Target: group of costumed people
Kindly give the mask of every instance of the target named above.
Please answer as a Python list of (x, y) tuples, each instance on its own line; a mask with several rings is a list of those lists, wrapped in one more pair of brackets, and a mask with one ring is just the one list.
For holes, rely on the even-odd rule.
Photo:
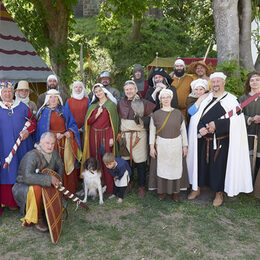
[[(58, 179), (42, 176), (34, 178), (35, 171), (47, 167), (58, 172), (63, 184), (71, 193), (75, 193), (78, 188), (80, 174), (83, 170), (83, 162), (90, 157), (97, 159), (101, 165), (102, 182), (106, 187), (106, 192), (112, 194), (114, 190), (114, 180), (102, 159), (105, 153), (113, 153), (115, 157), (119, 156), (129, 163), (132, 169), (136, 168), (138, 182), (137, 197), (144, 198), (146, 191), (146, 164), (150, 150), (148, 190), (157, 190), (159, 200), (164, 200), (168, 194), (178, 203), (180, 190), (193, 187), (187, 199), (194, 199), (201, 194), (200, 188), (207, 186), (217, 194), (212, 204), (219, 207), (223, 202), (224, 191), (230, 196), (235, 196), (241, 192), (252, 193), (253, 187), (249, 153), (254, 157), (254, 179), (259, 171), (260, 146), (259, 127), (260, 117), (259, 98), (254, 100), (241, 111), (231, 116), (223, 116), (239, 105), (237, 98), (225, 91), (226, 76), (220, 72), (216, 72), (207, 77), (205, 66), (199, 62), (194, 68), (199, 73), (204, 70), (203, 75), (195, 79), (185, 73), (185, 63), (181, 60), (176, 60), (173, 74), (167, 74), (163, 68), (156, 68), (145, 81), (142, 66), (138, 64), (133, 68), (133, 80), (126, 81), (123, 87), (124, 91), (121, 97), (119, 91), (111, 86), (112, 82), (111, 74), (106, 71), (101, 73), (97, 84), (93, 88), (89, 97), (82, 82), (73, 82), (71, 99), (59, 88), (57, 76), (51, 75), (47, 80), (47, 91), (39, 96), (38, 103), (38, 111), (29, 99), (29, 83), (23, 80), (18, 83), (14, 98), (14, 82), (7, 81), (1, 83), (0, 120), (0, 136), (2, 145), (0, 151), (1, 166), (0, 175), (0, 203), (12, 209), (19, 206), (24, 217), (22, 220), (24, 225), (37, 224), (41, 215), (40, 210), (35, 218), (35, 209), (40, 207), (40, 190), (36, 186), (44, 187), (58, 184)], [(254, 72), (249, 74), (244, 96), (240, 98), (241, 103), (260, 91), (260, 73)], [(18, 137), (21, 143), (7, 168), (2, 168)], [(129, 191), (134, 185), (134, 178), (132, 173), (128, 187)], [(253, 135), (248, 145), (247, 133)], [(33, 167), (25, 170), (27, 163)], [(254, 136), (258, 136), (258, 145), (255, 141)], [(28, 127), (24, 128), (26, 121), (30, 123)], [(39, 145), (33, 150), (33, 146), (35, 142)]]

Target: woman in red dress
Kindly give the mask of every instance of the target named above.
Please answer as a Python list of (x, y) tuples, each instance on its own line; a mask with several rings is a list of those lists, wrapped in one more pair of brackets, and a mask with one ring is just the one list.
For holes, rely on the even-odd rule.
[(82, 145), (83, 129), (84, 123), (89, 103), (90, 103), (83, 83), (79, 81), (74, 81), (72, 87), (72, 97), (68, 99), (64, 107), (68, 107), (76, 121), (79, 132), (80, 133), (81, 143)]
[(93, 88), (93, 98), (86, 115), (84, 131), (84, 145), (82, 161), (83, 162), (90, 157), (96, 158), (99, 162), (101, 166), (102, 172), (102, 179), (104, 183), (107, 187), (107, 193), (113, 193), (114, 182), (112, 177), (105, 166), (102, 160), (103, 154), (107, 152), (112, 152), (117, 156), (117, 148), (116, 137), (118, 132), (119, 120), (116, 105), (116, 100), (109, 91), (104, 88), (102, 84), (98, 83)]

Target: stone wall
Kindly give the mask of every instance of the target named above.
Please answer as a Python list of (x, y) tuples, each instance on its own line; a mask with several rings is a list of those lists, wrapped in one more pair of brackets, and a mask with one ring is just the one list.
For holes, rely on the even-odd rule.
[(91, 17), (97, 15), (99, 12), (100, 0), (83, 0), (83, 17)]
[(76, 18), (83, 17), (83, 1), (85, 0), (78, 0), (78, 4), (75, 6), (73, 8), (74, 13)]

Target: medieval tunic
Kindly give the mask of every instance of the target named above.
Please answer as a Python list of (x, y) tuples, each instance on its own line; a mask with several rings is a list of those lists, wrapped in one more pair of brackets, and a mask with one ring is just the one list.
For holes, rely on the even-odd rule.
[[(249, 117), (253, 117), (256, 115), (260, 115), (260, 98), (256, 99), (258, 100), (255, 100), (251, 103), (245, 107), (243, 109), (243, 113), (244, 112), (247, 130), (247, 134), (250, 135), (255, 135), (258, 137), (257, 142), (257, 153), (256, 158), (257, 156), (256, 162), (254, 176), (254, 180), (256, 180), (257, 176), (260, 178), (259, 174), (260, 170), (260, 128), (259, 124), (255, 124), (254, 122), (248, 122)], [(254, 191), (256, 197), (260, 198), (260, 181), (258, 180), (259, 181), (255, 181)], [(254, 139), (254, 137), (248, 137), (250, 155), (253, 155)], [(240, 102), (244, 101), (250, 97), (250, 95), (245, 94), (240, 98)]]
[[(64, 135), (60, 140), (56, 139), (55, 145), (54, 149), (58, 151), (64, 164), (68, 159), (72, 159), (72, 169), (69, 170), (65, 165), (65, 171), (63, 175), (64, 187), (70, 191), (71, 193), (75, 193), (78, 186), (78, 175), (76, 169), (73, 168), (77, 166), (78, 151), (81, 147), (79, 134), (76, 122), (71, 113), (70, 110), (63, 106), (57, 106), (56, 108), (52, 109), (45, 106), (38, 112), (37, 117), (37, 124), (36, 139), (37, 143), (40, 139), (40, 136), (45, 132), (51, 132), (55, 134), (59, 133), (63, 134), (67, 131), (70, 131), (71, 137), (67, 139)], [(71, 151), (71, 155), (65, 161), (65, 153), (69, 150)], [(65, 142), (69, 145), (65, 148)]]
[[(67, 106), (70, 110), (75, 120), (76, 120), (78, 129), (79, 129), (83, 128), (88, 107), (89, 99), (86, 97), (85, 97), (80, 100), (77, 99), (72, 97), (68, 99), (65, 105), (66, 108)], [(83, 137), (81, 133), (80, 132), (81, 142)]]
[[(251, 135), (256, 135), (258, 136), (257, 149), (257, 158), (260, 158), (260, 128), (259, 124), (255, 124), (254, 122), (250, 123), (248, 123), (248, 121), (249, 117), (253, 117), (256, 115), (260, 115), (260, 98), (257, 99), (242, 109), (245, 116), (246, 123), (247, 129), (247, 133)], [(248, 137), (250, 153), (252, 154), (253, 150), (253, 137)], [(244, 94), (240, 99), (240, 102), (242, 102), (251, 97), (252, 96), (248, 95)]]
[(51, 181), (52, 179), (50, 175), (44, 174), (38, 174), (34, 171), (37, 169), (41, 170), (41, 165), (43, 169), (47, 168), (56, 171), (62, 178), (63, 172), (63, 163), (57, 151), (53, 150), (51, 158), (48, 163), (41, 151), (39, 151), (40, 159), (36, 152), (32, 150), (25, 155), (22, 160), (19, 167), (18, 171), (18, 175), (16, 179), (16, 183), (13, 187), (12, 191), (14, 196), (14, 198), (20, 208), (21, 215), (24, 215), (26, 206), (27, 197), (29, 186), (34, 185), (39, 185), (42, 187), (47, 187), (51, 186)]
[[(243, 114), (233, 116), (227, 119), (219, 119), (225, 113), (235, 108), (238, 104), (236, 97), (224, 91), (223, 95), (214, 101), (214, 97), (211, 92), (207, 98), (203, 100), (199, 108), (198, 112), (191, 117), (189, 129), (189, 145), (187, 159), (189, 178), (193, 190), (197, 190), (199, 186), (209, 185), (214, 192), (223, 191), (227, 192), (228, 196), (234, 196), (241, 192), (252, 192), (252, 182), (249, 157), (248, 145), (244, 118)], [(216, 127), (215, 135), (209, 134), (201, 138), (198, 134), (199, 129), (207, 126), (205, 125), (214, 120)]]
[(170, 112), (160, 109), (153, 113), (150, 125), (150, 139), (149, 143), (154, 145), (155, 141), (155, 137), (156, 137), (157, 151), (157, 160), (155, 160), (156, 163), (150, 169), (149, 182), (150, 184), (150, 178), (152, 179), (154, 175), (157, 175), (157, 191), (159, 194), (166, 193), (168, 194), (177, 193), (180, 191), (180, 186), (183, 169), (183, 163), (182, 150), (183, 146), (188, 146), (187, 136), (184, 118), (182, 114), (178, 109), (174, 109), (171, 114), (162, 130), (156, 136), (156, 132), (161, 128), (166, 118)]
[(31, 125), (28, 129), (30, 135), (28, 138), (21, 142), (21, 144), (14, 155), (12, 160), (9, 166), (5, 169), (2, 167), (5, 163), (5, 159), (11, 151), (15, 143), (27, 120), (27, 118), (31, 118), (32, 114), (28, 107), (23, 103), (16, 100), (9, 110), (1, 100), (0, 102), (0, 144), (1, 142), (0, 155), (1, 164), (0, 171), (0, 203), (10, 207), (15, 207), (17, 206), (13, 198), (12, 191), (12, 187), (16, 180), (18, 167), (21, 160), (25, 153), (33, 149), (33, 140), (31, 134), (36, 130), (36, 123), (34, 118)]
[(176, 77), (177, 76), (172, 77), (173, 81), (171, 85), (175, 87), (177, 93), (178, 103), (179, 108), (185, 117), (185, 119), (187, 114), (186, 101), (187, 98), (191, 92), (191, 90), (190, 85), (193, 80), (194, 79), (190, 76), (186, 74), (180, 78)]
[[(118, 132), (119, 120), (118, 115), (116, 109), (116, 105), (112, 101), (108, 99), (103, 106), (103, 112), (95, 119), (99, 106), (98, 102), (90, 105), (86, 116), (84, 132), (84, 146), (82, 162), (91, 157), (96, 158), (99, 162), (101, 166), (102, 172), (102, 179), (104, 183), (107, 187), (107, 193), (113, 193), (113, 189), (114, 185), (113, 179), (103, 162), (102, 157), (106, 152), (113, 152), (116, 157), (117, 153), (117, 146), (116, 137)], [(109, 140), (113, 139), (114, 144), (111, 148), (109, 145)]]
[[(141, 163), (147, 161), (147, 133), (142, 121), (140, 124), (137, 124), (134, 119), (135, 114), (131, 106), (132, 100), (129, 100), (125, 97), (119, 101), (117, 107), (119, 116), (121, 119), (120, 131), (124, 133), (126, 140), (126, 147), (129, 152), (132, 151), (132, 157), (135, 163)], [(147, 116), (150, 115), (155, 107), (155, 105), (147, 100), (141, 99), (143, 103), (144, 108), (144, 112), (143, 116)], [(123, 156), (124, 160), (129, 160), (131, 156)], [(132, 141), (132, 147), (131, 144), (131, 139)]]

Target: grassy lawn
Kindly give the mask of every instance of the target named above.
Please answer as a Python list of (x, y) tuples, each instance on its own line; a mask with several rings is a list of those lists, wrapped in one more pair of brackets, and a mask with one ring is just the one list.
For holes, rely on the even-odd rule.
[(255, 199), (250, 195), (241, 195), (234, 199), (226, 198), (222, 207), (214, 208), (211, 204), (212, 197), (208, 196), (201, 201), (190, 202), (186, 200), (187, 193), (182, 191), (180, 203), (175, 204), (169, 197), (164, 201), (158, 201), (156, 193), (148, 192), (145, 199), (141, 200), (136, 197), (135, 190), (127, 194), (122, 204), (117, 204), (116, 200), (108, 200), (105, 194), (105, 202), (102, 206), (98, 205), (98, 200), (88, 202), (90, 209), (87, 213), (82, 207), (75, 211), (75, 204), (70, 201), (68, 207), (69, 215), (68, 219), (64, 220), (62, 234), (57, 245), (52, 245), (49, 233), (40, 233), (33, 227), (22, 227), (19, 221), (19, 214), (17, 210), (13, 212), (5, 209), (3, 215), (0, 219), (0, 259), (115, 259), (241, 259), (259, 259), (260, 251), (260, 201)]

